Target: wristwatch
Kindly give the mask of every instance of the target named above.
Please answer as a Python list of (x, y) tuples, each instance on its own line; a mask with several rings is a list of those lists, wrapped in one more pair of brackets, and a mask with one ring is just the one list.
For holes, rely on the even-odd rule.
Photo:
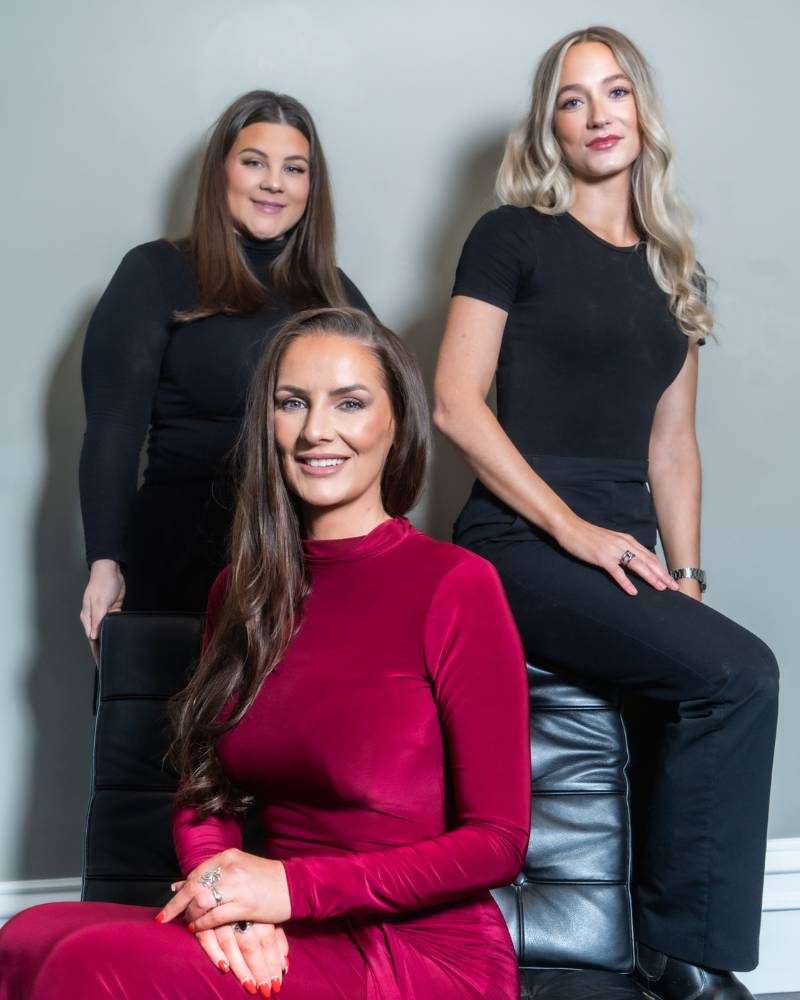
[(707, 582), (706, 573), (703, 569), (694, 567), (689, 567), (685, 568), (681, 568), (670, 571), (670, 575), (677, 581), (684, 579), (693, 579), (699, 582), (701, 593), (705, 592), (707, 588)]

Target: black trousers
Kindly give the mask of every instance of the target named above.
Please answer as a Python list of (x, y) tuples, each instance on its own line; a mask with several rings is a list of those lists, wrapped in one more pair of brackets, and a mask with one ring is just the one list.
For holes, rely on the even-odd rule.
[[(605, 572), (569, 556), (544, 534), (477, 484), (455, 527), (454, 540), (494, 563), (503, 581), (529, 660), (582, 677), (597, 678), (668, 706), (647, 806), (646, 831), (636, 866), (635, 913), (638, 940), (687, 962), (724, 970), (750, 970), (757, 964), (769, 793), (777, 716), (778, 668), (772, 652), (759, 638), (707, 606), (674, 591), (656, 591), (633, 573), (638, 596), (627, 596)], [(633, 460), (598, 460), (531, 456), (530, 463), (578, 515), (595, 524), (632, 534), (642, 544), (653, 549), (656, 541), (655, 515), (646, 481), (647, 463)]]
[(233, 513), (233, 485), (227, 480), (146, 484), (139, 490), (133, 515), (129, 541), (130, 560), (124, 568), (126, 591), (123, 610), (149, 613), (200, 614), (205, 612), (209, 590), (216, 576), (228, 561), (228, 539)]

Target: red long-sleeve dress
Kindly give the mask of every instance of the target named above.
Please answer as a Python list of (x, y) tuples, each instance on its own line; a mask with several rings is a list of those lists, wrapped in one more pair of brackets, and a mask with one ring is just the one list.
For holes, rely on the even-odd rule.
[[(244, 719), (219, 742), (220, 762), (233, 781), (256, 796), (266, 837), (263, 854), (284, 861), (293, 915), (286, 927), (291, 960), (281, 999), (444, 1000), (519, 997), (516, 959), (505, 924), (487, 889), (509, 882), (521, 868), (528, 837), (530, 810), (528, 704), (523, 655), (501, 585), (489, 564), (463, 549), (431, 540), (397, 517), (361, 538), (305, 543), (313, 582), (299, 631)], [(41, 1000), (56, 985), (61, 995), (94, 998), (238, 998), (243, 992), (231, 975), (222, 975), (183, 926), (153, 924), (151, 909), (88, 902), (37, 906), (15, 917), (0, 934), (0, 999)], [(222, 818), (199, 820), (192, 809), (176, 810), (173, 835), (184, 873), (224, 848), (242, 845), (238, 823)], [(227, 583), (224, 572), (214, 585), (208, 606), (211, 627)]]

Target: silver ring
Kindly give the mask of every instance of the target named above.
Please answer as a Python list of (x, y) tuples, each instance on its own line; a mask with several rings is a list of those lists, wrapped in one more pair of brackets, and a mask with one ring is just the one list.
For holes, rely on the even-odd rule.
[(220, 866), (213, 869), (205, 871), (199, 876), (199, 883), (205, 887), (210, 889), (218, 883), (221, 876), (222, 870)]
[(239, 933), (245, 933), (251, 927), (253, 922), (251, 921), (241, 920), (243, 921), (238, 921), (233, 924), (234, 932)]
[(200, 884), (209, 889), (215, 902), (215, 906), (218, 906), (225, 901), (217, 886), (221, 876), (221, 868), (217, 867), (214, 869), (205, 871), (200, 875), (199, 880)]
[(636, 556), (636, 554), (630, 550), (626, 549), (619, 560), (619, 564), (624, 567), (628, 565)]

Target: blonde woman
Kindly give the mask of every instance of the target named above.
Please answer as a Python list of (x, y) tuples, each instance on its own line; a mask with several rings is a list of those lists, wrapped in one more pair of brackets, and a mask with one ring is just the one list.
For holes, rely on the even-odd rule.
[[(778, 672), (773, 654), (759, 639), (700, 602), (705, 585), (699, 546), (701, 471), (694, 424), (699, 348), (712, 329), (704, 280), (671, 177), (671, 154), (646, 61), (627, 37), (602, 26), (572, 33), (547, 50), (536, 72), (530, 112), (509, 140), (497, 181), (501, 205), (478, 220), (462, 252), (436, 378), (436, 424), (464, 453), (479, 478), (456, 525), (455, 540), (493, 562), (503, 579), (529, 657), (587, 678), (600, 678), (671, 705), (648, 807), (646, 839), (637, 866), (637, 975), (646, 995), (661, 1000), (743, 1000), (752, 996), (729, 970), (756, 966), (769, 788), (777, 710)], [(485, 402), (494, 374), (497, 378), (497, 417)], [(659, 530), (667, 566), (653, 553)]]

